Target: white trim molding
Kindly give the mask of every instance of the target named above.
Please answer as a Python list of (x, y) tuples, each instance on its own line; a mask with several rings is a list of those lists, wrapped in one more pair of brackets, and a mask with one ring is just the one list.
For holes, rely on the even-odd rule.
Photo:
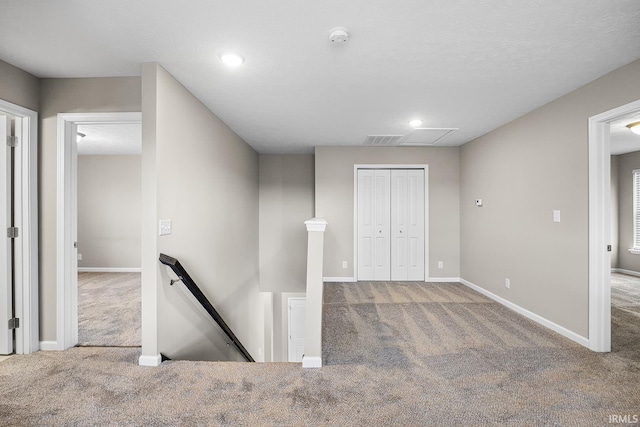
[(357, 281), (354, 277), (323, 277), (323, 282), (327, 282), (346, 283), (352, 283)]
[(159, 353), (158, 355), (141, 355), (138, 362), (139, 366), (156, 367), (160, 366), (162, 362), (162, 357)]
[(610, 288), (611, 256), (606, 247), (610, 244), (610, 131), (610, 123), (631, 114), (640, 112), (640, 100), (633, 102), (597, 115), (590, 117), (588, 121), (589, 183), (589, 332), (589, 348), (594, 351), (607, 352), (611, 350), (611, 296)]
[(306, 227), (308, 232), (314, 231), (321, 232), (325, 232), (328, 222), (323, 218), (313, 218), (306, 221), (305, 222)]
[(40, 350), (39, 331), (39, 278), (38, 207), (38, 113), (34, 111), (0, 99), (0, 112), (14, 116), (15, 134), (18, 138), (18, 145), (14, 152), (16, 172), (15, 179), (15, 203), (15, 224), (19, 229), (19, 236), (15, 241), (15, 281), (16, 285), (14, 294), (15, 312), (16, 317), (20, 319), (20, 326), (16, 331), (14, 350), (16, 354), (28, 354)]
[(627, 275), (636, 277), (640, 277), (640, 272), (638, 272), (630, 270), (618, 268), (612, 268), (611, 271), (613, 273), (619, 273)]
[(41, 351), (57, 351), (64, 350), (58, 343), (57, 341), (40, 341), (39, 343), (39, 347)]
[(322, 358), (320, 357), (311, 357), (303, 356), (302, 364), (302, 368), (321, 368), (322, 366)]
[(113, 268), (109, 267), (78, 267), (78, 272), (94, 272), (117, 273), (137, 273), (141, 272), (141, 268), (117, 267)]
[(581, 336), (545, 318), (527, 310), (518, 305), (488, 291), (483, 288), (464, 279), (461, 279), (460, 283), (486, 296), (508, 308), (516, 312), (541, 325), (546, 327), (575, 342), (586, 347), (589, 347), (589, 339)]
[(435, 283), (461, 283), (462, 278), (458, 277), (431, 277), (426, 280), (426, 282)]

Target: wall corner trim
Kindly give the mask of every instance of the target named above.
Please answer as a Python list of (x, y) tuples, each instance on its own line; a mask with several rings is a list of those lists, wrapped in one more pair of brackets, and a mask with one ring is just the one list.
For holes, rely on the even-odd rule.
[(156, 355), (141, 355), (139, 358), (139, 366), (156, 367), (160, 366), (162, 362), (162, 358), (160, 354)]
[(464, 279), (459, 281), (466, 286), (488, 297), (510, 309), (561, 335), (585, 347), (589, 348), (589, 339), (581, 336), (545, 318), (527, 310), (507, 300), (488, 291), (483, 288)]
[(64, 349), (60, 347), (57, 341), (40, 341), (39, 346), (41, 351), (57, 351), (64, 350)]
[(319, 357), (309, 357), (303, 356), (302, 364), (302, 368), (321, 368), (322, 366), (322, 359)]

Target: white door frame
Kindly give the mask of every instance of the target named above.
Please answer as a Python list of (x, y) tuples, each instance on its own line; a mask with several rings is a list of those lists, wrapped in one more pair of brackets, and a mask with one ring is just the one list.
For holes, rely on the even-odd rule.
[(606, 248), (611, 243), (610, 236), (610, 147), (609, 124), (614, 121), (630, 114), (640, 111), (640, 100), (608, 111), (589, 118), (589, 348), (594, 351), (601, 352), (609, 352), (611, 348), (611, 310), (610, 255)]
[(78, 323), (77, 312), (78, 302), (77, 287), (72, 279), (73, 272), (77, 270), (77, 254), (73, 247), (72, 229), (77, 229), (77, 206), (73, 206), (72, 193), (77, 187), (77, 171), (70, 166), (78, 160), (72, 157), (77, 154), (74, 149), (77, 136), (71, 131), (76, 125), (99, 124), (129, 124), (142, 122), (142, 112), (105, 112), (103, 113), (59, 113), (57, 118), (58, 124), (58, 136), (57, 140), (58, 158), (57, 181), (57, 255), (56, 259), (57, 277), (57, 300), (56, 304), (57, 334), (55, 349), (62, 350), (75, 346), (78, 342)]
[(38, 191), (37, 187), (38, 177), (37, 156), (38, 148), (37, 128), (38, 116), (37, 112), (0, 99), (0, 111), (21, 119), (21, 128), (16, 130), (16, 134), (21, 135), (15, 154), (15, 179), (16, 187), (15, 198), (15, 218), (19, 231), (19, 236), (15, 243), (15, 281), (16, 285), (14, 297), (15, 303), (16, 317), (20, 319), (20, 325), (16, 330), (15, 354), (28, 354), (39, 350), (39, 302), (38, 261)]
[(420, 169), (424, 170), (424, 205), (424, 219), (425, 223), (424, 232), (424, 258), (424, 268), (425, 282), (429, 281), (429, 201), (428, 193), (429, 185), (428, 164), (354, 164), (354, 199), (353, 210), (354, 214), (353, 221), (353, 231), (354, 235), (353, 242), (353, 273), (354, 281), (358, 282), (358, 189), (358, 169)]

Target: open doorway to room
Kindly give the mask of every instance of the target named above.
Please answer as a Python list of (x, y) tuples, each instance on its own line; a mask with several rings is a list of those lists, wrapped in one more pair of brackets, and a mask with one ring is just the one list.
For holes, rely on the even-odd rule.
[(141, 123), (109, 123), (104, 124), (78, 124), (77, 129), (77, 198), (78, 300), (78, 346), (141, 346)]
[[(619, 152), (611, 142), (617, 140), (618, 126), (622, 132), (632, 132), (626, 126), (633, 121), (633, 118), (640, 115), (640, 100), (601, 113), (589, 118), (589, 297), (589, 349), (600, 352), (612, 351), (612, 321), (616, 319), (612, 315), (612, 267), (617, 268), (622, 251), (629, 251), (629, 247), (625, 248), (620, 236), (626, 235), (620, 228), (619, 219), (624, 217), (625, 213), (619, 212), (620, 186), (621, 169), (620, 159), (612, 157), (612, 153)], [(622, 180), (627, 184), (627, 177)], [(635, 347), (640, 354), (640, 348)]]
[[(85, 345), (120, 346), (140, 345), (140, 254), (141, 192), (140, 188), (141, 152), (141, 112), (123, 112), (119, 113), (58, 113), (58, 216), (57, 239), (57, 350), (64, 350), (79, 344)], [(80, 266), (82, 283), (78, 284)], [(127, 309), (127, 304), (132, 304), (133, 309)]]
[(640, 351), (636, 343), (640, 341), (640, 250), (640, 133), (633, 132), (628, 126), (634, 123), (640, 123), (640, 112), (635, 112), (610, 122), (609, 132), (611, 159), (611, 311), (611, 351)]

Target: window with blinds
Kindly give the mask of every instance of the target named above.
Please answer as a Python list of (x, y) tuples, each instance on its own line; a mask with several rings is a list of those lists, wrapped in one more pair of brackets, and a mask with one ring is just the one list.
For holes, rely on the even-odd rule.
[(640, 251), (640, 169), (633, 170), (633, 239), (633, 250), (637, 250)]

